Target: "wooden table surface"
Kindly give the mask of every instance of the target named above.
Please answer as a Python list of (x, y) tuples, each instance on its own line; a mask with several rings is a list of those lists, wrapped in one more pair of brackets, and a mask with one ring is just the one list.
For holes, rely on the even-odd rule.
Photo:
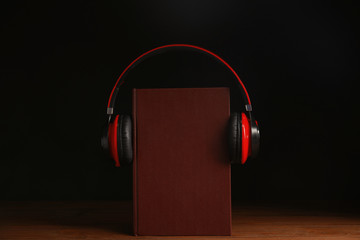
[(360, 239), (360, 215), (349, 210), (345, 211), (332, 211), (315, 208), (310, 209), (278, 206), (233, 205), (233, 235), (229, 237), (180, 237), (176, 236), (170, 237), (156, 237), (132, 236), (131, 214), (132, 208), (130, 202), (43, 202), (0, 202), (0, 240), (15, 239), (44, 239), (48, 240), (55, 239), (149, 239), (191, 239), (195, 238), (206, 239), (227, 239), (234, 238), (255, 240), (260, 239), (276, 239), (280, 240), (287, 239), (303, 240), (314, 239)]

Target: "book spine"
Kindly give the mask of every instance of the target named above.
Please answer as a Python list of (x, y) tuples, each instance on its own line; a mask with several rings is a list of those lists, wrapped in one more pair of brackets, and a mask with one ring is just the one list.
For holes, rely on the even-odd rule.
[(136, 112), (137, 110), (136, 105), (137, 107), (136, 98), (136, 89), (133, 89), (133, 103), (132, 101), (133, 106), (132, 110), (133, 130), (133, 232), (135, 236), (138, 236), (138, 223), (137, 225), (138, 219), (138, 208), (137, 187), (137, 130)]

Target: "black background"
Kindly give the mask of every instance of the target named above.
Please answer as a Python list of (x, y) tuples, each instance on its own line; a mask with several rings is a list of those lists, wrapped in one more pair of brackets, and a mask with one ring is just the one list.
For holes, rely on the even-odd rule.
[[(236, 69), (249, 91), (262, 136), (260, 157), (242, 166), (232, 166), (232, 195), (234, 200), (272, 202), (327, 202), (340, 201), (355, 202), (359, 200), (360, 169), (359, 136), (359, 40), (359, 5), (354, 1), (322, 2), (282, 1), (182, 1), (86, 1), (67, 4), (60, 2), (33, 3), (17, 3), (1, 8), (1, 142), (0, 165), (0, 200), (72, 200), (131, 199), (131, 167), (115, 168), (112, 162), (104, 157), (99, 144), (101, 128), (106, 122), (106, 104), (111, 89), (121, 71), (136, 57), (151, 48), (170, 43), (185, 43), (198, 45), (210, 49), (224, 58)], [(134, 87), (182, 87), (229, 86), (232, 90), (232, 111), (240, 111), (242, 105), (231, 74), (207, 57), (189, 52), (172, 52), (147, 60), (128, 76), (127, 83), (121, 91), (117, 109), (127, 113), (131, 110), (130, 89)]]

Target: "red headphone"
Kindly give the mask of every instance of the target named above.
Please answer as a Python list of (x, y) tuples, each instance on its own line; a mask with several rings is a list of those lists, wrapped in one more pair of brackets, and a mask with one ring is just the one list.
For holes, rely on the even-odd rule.
[(101, 144), (104, 150), (108, 151), (114, 160), (117, 167), (121, 165), (132, 163), (133, 154), (132, 149), (132, 124), (130, 116), (126, 115), (117, 115), (113, 117), (115, 101), (120, 87), (123, 85), (126, 74), (143, 60), (161, 52), (169, 50), (193, 50), (209, 56), (226, 66), (233, 74), (236, 78), (245, 103), (245, 113), (232, 113), (229, 122), (229, 141), (230, 159), (231, 163), (245, 163), (249, 156), (256, 157), (259, 151), (260, 139), (260, 134), (258, 124), (252, 116), (252, 108), (250, 98), (244, 85), (235, 71), (226, 61), (214, 53), (206, 49), (197, 46), (185, 44), (171, 44), (158, 47), (148, 51), (142, 54), (130, 63), (123, 71), (117, 80), (115, 85), (112, 90), (108, 101), (107, 112), (109, 119), (107, 127), (105, 127), (101, 140)]

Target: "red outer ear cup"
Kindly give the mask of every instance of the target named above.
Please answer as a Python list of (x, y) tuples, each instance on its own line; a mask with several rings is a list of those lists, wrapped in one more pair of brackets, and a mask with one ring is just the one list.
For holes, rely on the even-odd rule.
[(108, 133), (109, 139), (108, 137), (109, 145), (109, 149), (111, 157), (114, 159), (116, 168), (117, 167), (120, 167), (120, 165), (118, 151), (117, 135), (118, 123), (119, 115), (117, 115), (112, 123), (109, 124)]
[(246, 115), (247, 114), (241, 113), (241, 119), (242, 131), (241, 135), (242, 139), (241, 144), (242, 142), (241, 159), (241, 163), (244, 164), (250, 154), (250, 125), (249, 120)]

